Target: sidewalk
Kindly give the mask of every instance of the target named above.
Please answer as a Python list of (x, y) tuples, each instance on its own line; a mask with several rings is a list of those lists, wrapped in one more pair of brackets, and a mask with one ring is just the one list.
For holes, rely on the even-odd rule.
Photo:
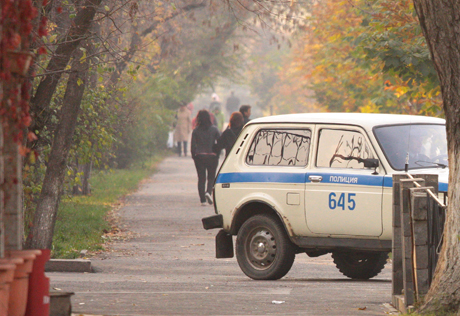
[(137, 192), (126, 198), (126, 204), (120, 211), (124, 228), (129, 229), (136, 236), (130, 240), (117, 242), (112, 245), (111, 250), (91, 260), (97, 273), (47, 273), (51, 280), (51, 287), (76, 293), (72, 298), (73, 314), (78, 315), (278, 315), (351, 315), (386, 315), (389, 311), (384, 304), (391, 301), (391, 265), (387, 264), (385, 270), (377, 277), (368, 281), (353, 281), (343, 276), (335, 267), (330, 256), (311, 258), (304, 254), (298, 254), (293, 267), (286, 277), (277, 281), (255, 281), (248, 278), (241, 272), (235, 259), (215, 259), (215, 247), (214, 238), (217, 231), (204, 231), (200, 218), (214, 214), (213, 206), (200, 206), (196, 185), (197, 180), (193, 160), (189, 157), (170, 157), (160, 164), (158, 172), (145, 182)]

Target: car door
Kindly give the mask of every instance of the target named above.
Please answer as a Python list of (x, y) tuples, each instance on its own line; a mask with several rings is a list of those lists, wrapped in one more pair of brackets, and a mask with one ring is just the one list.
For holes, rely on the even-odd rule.
[(383, 182), (384, 173), (382, 168), (374, 168), (370, 169), (364, 167), (364, 159), (377, 158), (374, 150), (365, 132), (358, 127), (317, 125), (316, 156), (311, 169), (307, 172), (306, 181), (305, 208), (307, 225), (310, 231), (315, 234), (328, 235), (377, 236), (382, 235), (382, 204)]

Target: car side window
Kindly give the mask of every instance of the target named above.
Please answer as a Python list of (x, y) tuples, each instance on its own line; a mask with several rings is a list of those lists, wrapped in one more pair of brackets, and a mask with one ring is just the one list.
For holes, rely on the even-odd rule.
[(364, 169), (364, 159), (374, 158), (370, 145), (366, 140), (366, 139), (360, 132), (352, 131), (329, 129), (321, 129), (320, 131), (316, 165), (318, 167), (343, 168)]
[(263, 129), (258, 131), (253, 140), (246, 158), (246, 164), (251, 165), (282, 166), (307, 166), (311, 142), (311, 131), (307, 129)]

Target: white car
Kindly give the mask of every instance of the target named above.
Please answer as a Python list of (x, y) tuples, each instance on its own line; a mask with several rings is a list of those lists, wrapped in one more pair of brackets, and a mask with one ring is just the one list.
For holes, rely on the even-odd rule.
[(313, 113), (275, 116), (256, 119), (247, 123), (220, 169), (214, 187), (214, 202), (216, 215), (203, 218), (204, 229), (222, 228), (216, 237), (216, 258), (233, 257), (233, 242), (232, 235), (236, 235), (236, 254), (238, 263), (243, 272), (251, 278), (261, 280), (281, 278), (289, 272), (296, 254), (304, 252), (313, 257), (331, 253), (336, 265), (343, 274), (351, 278), (368, 279), (377, 275), (383, 268), (392, 245), (392, 175), (407, 170), (411, 173), (439, 174), (439, 191), (447, 191), (448, 174), (445, 120), (431, 117), (382, 114), (341, 113)]

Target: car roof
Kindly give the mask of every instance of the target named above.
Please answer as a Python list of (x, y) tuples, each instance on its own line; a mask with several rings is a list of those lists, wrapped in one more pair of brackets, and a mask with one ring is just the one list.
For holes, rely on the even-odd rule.
[(373, 113), (338, 113), (327, 112), (323, 113), (306, 113), (290, 114), (264, 117), (251, 120), (248, 124), (267, 123), (313, 123), (317, 124), (321, 123), (332, 124), (338, 124), (357, 125), (369, 130), (376, 126), (386, 125), (409, 124), (419, 123), (426, 124), (445, 124), (445, 120), (440, 118), (416, 115), (387, 114)]

